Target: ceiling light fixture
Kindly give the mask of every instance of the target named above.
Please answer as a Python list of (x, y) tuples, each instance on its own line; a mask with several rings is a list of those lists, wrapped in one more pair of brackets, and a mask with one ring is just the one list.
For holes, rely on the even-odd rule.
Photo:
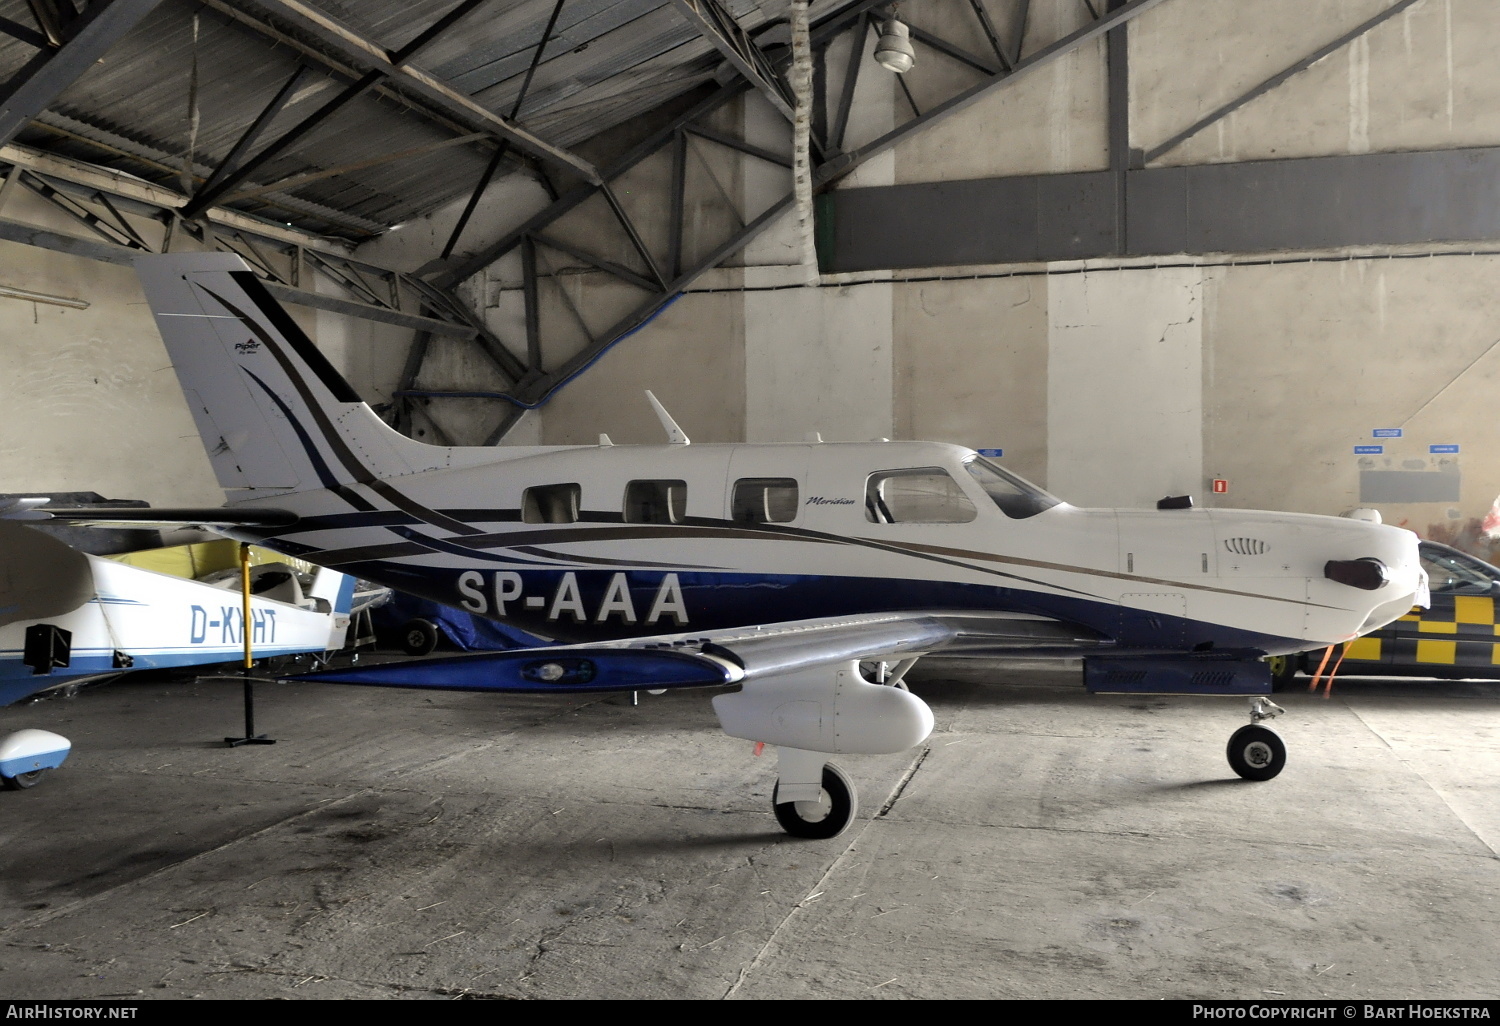
[(915, 52), (910, 40), (908, 27), (893, 14), (884, 21), (881, 35), (877, 43), (874, 53), (875, 60), (886, 69), (897, 74), (904, 74), (914, 65)]

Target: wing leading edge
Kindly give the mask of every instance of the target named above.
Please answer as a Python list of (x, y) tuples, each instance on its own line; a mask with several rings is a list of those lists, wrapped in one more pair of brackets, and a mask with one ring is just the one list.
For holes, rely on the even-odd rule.
[(729, 631), (654, 636), (604, 644), (555, 646), (461, 655), (319, 671), (288, 678), (296, 680), (426, 689), (537, 692), (584, 692), (727, 687), (758, 678), (782, 676), (843, 662), (917, 656), (943, 651), (967, 655), (1076, 650), (1101, 645), (1102, 638), (1084, 628), (1031, 614), (896, 613), (785, 622)]

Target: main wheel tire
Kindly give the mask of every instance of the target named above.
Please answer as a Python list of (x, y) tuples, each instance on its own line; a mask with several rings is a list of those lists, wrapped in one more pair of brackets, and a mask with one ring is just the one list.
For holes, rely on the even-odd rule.
[(1286, 760), (1286, 749), (1284, 743), (1277, 733), (1270, 729), (1259, 725), (1247, 725), (1236, 731), (1229, 740), (1226, 754), (1231, 768), (1243, 779), (1262, 781), (1276, 777), (1284, 768)]
[(437, 646), (439, 639), (439, 629), (430, 621), (420, 618), (413, 618), (402, 627), (402, 648), (408, 655), (419, 656), (430, 654)]
[(1298, 663), (1299, 657), (1295, 655), (1270, 656), (1267, 660), (1270, 670), (1272, 691), (1278, 693), (1289, 689), (1298, 671)]
[(18, 790), (30, 788), (36, 786), (47, 771), (42, 769), (18, 774), (12, 777), (8, 776), (0, 777), (0, 782), (6, 790)]
[(830, 763), (824, 766), (821, 785), (822, 793), (820, 801), (778, 802), (779, 781), (773, 793), (772, 803), (775, 817), (786, 832), (796, 837), (815, 839), (827, 839), (837, 836), (849, 827), (857, 814), (857, 795), (854, 785), (838, 766)]

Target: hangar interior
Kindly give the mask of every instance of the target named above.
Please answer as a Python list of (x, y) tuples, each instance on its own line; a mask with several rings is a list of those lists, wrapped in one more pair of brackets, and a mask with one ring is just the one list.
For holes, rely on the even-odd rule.
[[(425, 442), (482, 446), (663, 442), (649, 388), (695, 442), (923, 439), (1002, 451), (1002, 464), (1079, 507), (1142, 507), (1190, 493), (1200, 506), (1330, 514), (1373, 506), (1386, 521), (1493, 561), (1500, 450), (1489, 401), (1500, 371), (1500, 72), (1491, 58), (1500, 9), (1484, 0), (898, 0), (1, 0), (0, 309), (8, 310), (0, 433), (0, 492), (37, 495), (85, 491), (162, 506), (215, 506), (224, 501), (130, 261), (136, 252), (237, 252), (354, 388), (395, 429)], [(719, 996), (1300, 997), (1381, 991), (1380, 959), (1402, 960), (1393, 987), (1416, 996), (1496, 996), (1494, 878), (1500, 827), (1478, 789), (1496, 778), (1494, 693), (1472, 684), (1416, 709), (1357, 686), (1313, 752), (1369, 811), (1363, 820), (1308, 780), (1293, 791), (1288, 840), (1244, 826), (1285, 812), (1280, 802), (1189, 786), (1157, 794), (1131, 776), (1169, 766), (1205, 712), (1190, 700), (1082, 707), (1050, 677), (1001, 699), (945, 676), (926, 777), (884, 765), (890, 812), (912, 778), (940, 854), (923, 851), (922, 823), (795, 850), (761, 832), (735, 849), (750, 803), (707, 825), (704, 809), (756, 772), (685, 700), (509, 710), (502, 730), (473, 695), (443, 701), (432, 756), (397, 696), (358, 697), (347, 723), (288, 691), (268, 707), (378, 746), (370, 765), (326, 739), (291, 768), (278, 750), (210, 754), (163, 735), (159, 717), (204, 724), (213, 688), (125, 690), (69, 711), (98, 743), (122, 720), (146, 732), (89, 765), (111, 802), (140, 786), (205, 843), (152, 842), (137, 822), (93, 884), (80, 827), (91, 789), (25, 812), (36, 833), (6, 838), (7, 858), (66, 849), (45, 897), (35, 868), (14, 874), (0, 965), (37, 996)], [(207, 936), (215, 954), (157, 947), (109, 983), (105, 951), (130, 939), (129, 919), (192, 932), (147, 898), (187, 886), (197, 907), (228, 909), (214, 889), (256, 874), (250, 858), (304, 860), (294, 830), (341, 827), (337, 805), (369, 836), (312, 900), (324, 923), (275, 905)], [(347, 885), (412, 859), (429, 891), (487, 911), (435, 968), (335, 953), (371, 920)], [(570, 759), (645, 749), (651, 797), (593, 798), (609, 817), (558, 818), (552, 807), (607, 788), (612, 768)], [(858, 922), (807, 907), (818, 887), (849, 884), (881, 860), (905, 873)], [(947, 747), (967, 740), (987, 771), (1015, 779), (1025, 814), (995, 811)], [(430, 802), (462, 805), (457, 834), (427, 847), (410, 840)], [(480, 791), (510, 760), (541, 779), (513, 809)], [(875, 59), (892, 17), (908, 27), (913, 66), (897, 74)], [(1109, 807), (1114, 770), (1072, 765), (1129, 747), (1129, 802)], [(1215, 899), (1241, 858), (1264, 887), (1243, 907)], [(634, 915), (660, 960), (576, 954), (590, 944), (630, 947)], [(1206, 941), (1206, 930), (1249, 922), (1288, 944)], [(1182, 905), (1149, 912), (1153, 882), (1186, 873)], [(734, 893), (726, 939), (709, 925), (718, 876)], [(655, 818), (634, 841), (614, 836), (638, 801)], [(479, 894), (464, 869), (528, 882)], [(1073, 858), (1090, 870), (1059, 886), (1046, 867)], [(269, 885), (287, 909), (304, 901), (289, 877)], [(808, 52), (793, 53), (797, 8), (806, 10)], [(586, 940), (563, 931), (608, 905)], [(1188, 869), (1195, 844), (1219, 861)], [(672, 853), (686, 817), (693, 850)]]

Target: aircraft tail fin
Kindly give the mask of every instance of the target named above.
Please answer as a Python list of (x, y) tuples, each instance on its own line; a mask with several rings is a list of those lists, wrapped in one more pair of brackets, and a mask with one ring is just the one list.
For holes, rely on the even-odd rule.
[(357, 582), (355, 577), (327, 568), (319, 568), (314, 577), (313, 583), (308, 593), (312, 598), (322, 598), (329, 602), (332, 612), (339, 614), (350, 614)]
[(135, 266), (219, 482), (234, 503), (304, 491), (340, 487), (398, 476), (432, 464), (420, 452), (431, 448), (394, 432), (365, 404), (238, 256), (230, 254), (189, 253), (138, 256)]

